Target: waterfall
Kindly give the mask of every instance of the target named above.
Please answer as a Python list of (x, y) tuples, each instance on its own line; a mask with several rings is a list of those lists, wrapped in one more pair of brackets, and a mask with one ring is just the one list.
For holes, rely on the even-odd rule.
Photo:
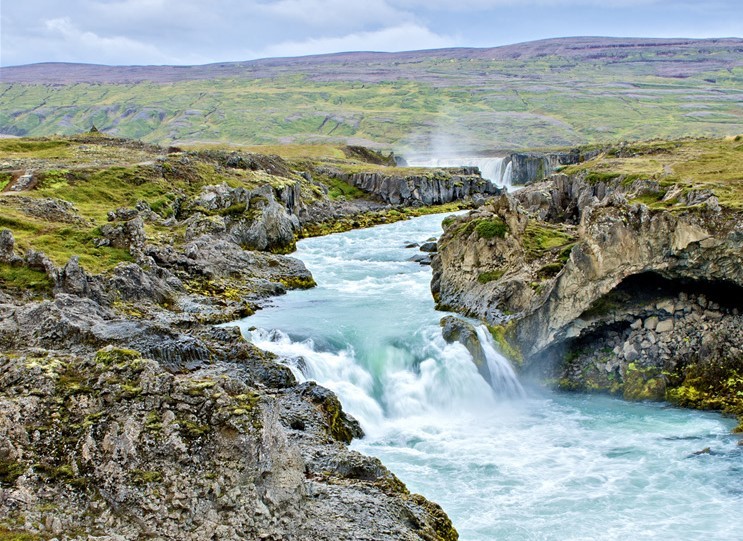
[(500, 157), (483, 158), (481, 157), (456, 157), (451, 158), (411, 159), (407, 160), (409, 165), (413, 167), (445, 168), (452, 167), (478, 167), (483, 177), (498, 186), (509, 188), (511, 187), (511, 163), (508, 158)]
[[(346, 412), (359, 420), (367, 436), (352, 443), (352, 449), (378, 457), (412, 490), (438, 502), (450, 516), (464, 541), (489, 541), (493, 539), (595, 539), (598, 531), (607, 540), (641, 539), (739, 540), (739, 526), (729, 519), (739, 513), (743, 491), (738, 438), (729, 434), (736, 422), (710, 413), (679, 410), (654, 403), (627, 403), (605, 396), (530, 391), (526, 397), (508, 361), (499, 354), (487, 328), (475, 326), (490, 382), (486, 381), (465, 344), (445, 342), (430, 291), (431, 269), (406, 260), (416, 251), (405, 247), (440, 233), (441, 214), (299, 242), (296, 256), (305, 261), (319, 285), (315, 289), (291, 291), (245, 320), (235, 322), (257, 346), (276, 353), (301, 381), (312, 379), (336, 392)], [(508, 162), (500, 162), (500, 176), (508, 176)], [(713, 453), (688, 456), (707, 446)]]
[(481, 325), (476, 328), (477, 335), (480, 341), (481, 347), (486, 358), (491, 381), (491, 385), (498, 396), (511, 399), (525, 397), (525, 392), (516, 375), (512, 365), (508, 360), (496, 350), (494, 341), (490, 333), (485, 326)]

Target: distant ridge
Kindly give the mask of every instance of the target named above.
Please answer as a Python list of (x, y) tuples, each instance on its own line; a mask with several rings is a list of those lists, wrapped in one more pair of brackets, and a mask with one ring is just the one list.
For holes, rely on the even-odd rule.
[(0, 135), (39, 136), (87, 132), (93, 124), (106, 134), (164, 144), (238, 143), (272, 145), (292, 143), (361, 145), (406, 153), (447, 154), (552, 147), (643, 139), (735, 135), (743, 132), (743, 38), (685, 39), (579, 37), (544, 40), (484, 49), (466, 48), (413, 51), (395, 53), (353, 52), (290, 58), (274, 58), (193, 66), (113, 66), (55, 63), (0, 68)]
[(347, 52), (297, 57), (273, 58), (188, 66), (117, 66), (71, 63), (41, 63), (0, 68), (0, 83), (54, 84), (99, 83), (115, 84), (144, 82), (173, 83), (182, 81), (227, 78), (256, 79), (311, 68), (331, 65), (342, 70), (346, 63), (376, 63), (396, 67), (395, 63), (411, 63), (432, 58), (447, 59), (460, 59), (529, 60), (544, 56), (559, 56), (576, 60), (610, 57), (621, 59), (642, 50), (671, 48), (697, 50), (701, 47), (743, 54), (743, 38), (690, 39), (583, 37), (547, 39), (489, 48), (452, 48), (389, 53), (383, 52)]

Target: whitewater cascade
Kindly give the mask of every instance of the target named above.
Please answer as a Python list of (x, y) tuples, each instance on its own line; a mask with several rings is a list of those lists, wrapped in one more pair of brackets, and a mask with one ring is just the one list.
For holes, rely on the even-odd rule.
[[(311, 270), (319, 286), (274, 298), (274, 305), (236, 323), (257, 346), (277, 353), (300, 380), (311, 379), (335, 392), (348, 413), (359, 421), (367, 436), (352, 443), (352, 449), (378, 457), (412, 490), (439, 503), (453, 520), (462, 541), (490, 541), (494, 539), (587, 540), (623, 541), (629, 539), (740, 540), (737, 517), (743, 504), (743, 475), (740, 470), (743, 451), (730, 431), (736, 422), (713, 413), (679, 410), (657, 403), (629, 403), (611, 397), (552, 392), (521, 386), (509, 362), (499, 354), (486, 327), (475, 326), (493, 387), (482, 377), (465, 345), (445, 342), (439, 322), (445, 313), (435, 311), (429, 288), (431, 269), (407, 260), (418, 251), (404, 246), (440, 234), (441, 214), (372, 228), (299, 241), (296, 254)], [(692, 454), (709, 446), (711, 453)]]
[(509, 157), (491, 157), (487, 158), (479, 157), (464, 157), (457, 157), (419, 159), (413, 158), (407, 160), (409, 165), (413, 167), (445, 168), (452, 167), (461, 167), (465, 166), (478, 167), (481, 173), (482, 177), (501, 187), (512, 188), (512, 164)]

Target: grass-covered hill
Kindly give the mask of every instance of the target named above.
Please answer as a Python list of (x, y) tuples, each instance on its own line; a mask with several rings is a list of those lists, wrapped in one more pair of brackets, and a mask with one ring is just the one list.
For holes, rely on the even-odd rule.
[(0, 68), (0, 134), (28, 136), (80, 133), (94, 125), (108, 134), (163, 144), (218, 141), (251, 144), (313, 143), (352, 143), (409, 152), (422, 150), (463, 151), (564, 146), (606, 141), (731, 135), (743, 132), (743, 39), (671, 40), (601, 38), (565, 38), (487, 49), (456, 49), (399, 53), (355, 53), (182, 67), (120, 67), (68, 64), (45, 64)]

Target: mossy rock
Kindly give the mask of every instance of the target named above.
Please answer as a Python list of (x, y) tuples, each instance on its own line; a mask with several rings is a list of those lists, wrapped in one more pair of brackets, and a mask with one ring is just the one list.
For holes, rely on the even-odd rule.
[(477, 222), (474, 228), (479, 237), (485, 239), (504, 238), (509, 229), (507, 224), (499, 217), (495, 217), (488, 219), (484, 219)]
[(652, 367), (644, 368), (637, 367), (634, 363), (630, 363), (624, 375), (624, 380), (623, 395), (625, 399), (637, 401), (644, 400), (652, 400), (659, 401), (665, 399), (666, 386), (666, 382), (664, 377), (657, 368)]

